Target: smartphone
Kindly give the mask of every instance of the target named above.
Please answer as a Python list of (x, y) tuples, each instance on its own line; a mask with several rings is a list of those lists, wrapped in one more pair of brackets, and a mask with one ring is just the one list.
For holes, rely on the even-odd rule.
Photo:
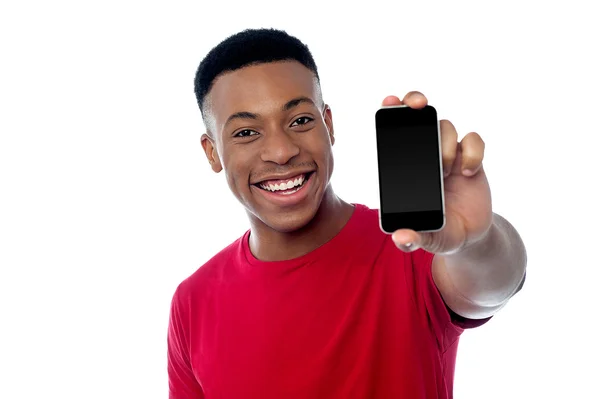
[(411, 229), (418, 232), (432, 232), (441, 230), (445, 224), (445, 215), (440, 130), (436, 109), (429, 105), (418, 110), (402, 105), (381, 107), (375, 114), (379, 184), (380, 207), (379, 212), (380, 227), (383, 232), (390, 234), (399, 229)]

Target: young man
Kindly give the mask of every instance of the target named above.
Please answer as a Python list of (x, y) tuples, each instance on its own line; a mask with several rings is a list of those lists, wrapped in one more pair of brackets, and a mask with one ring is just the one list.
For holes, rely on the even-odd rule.
[[(508, 222), (492, 212), (490, 191), (482, 166), (484, 144), (478, 134), (470, 133), (458, 144), (456, 131), (449, 121), (441, 121), (447, 221), (442, 232), (421, 234), (405, 229), (388, 236), (380, 230), (377, 210), (341, 200), (329, 184), (333, 169), (332, 146), (335, 140), (331, 109), (323, 101), (317, 69), (307, 46), (284, 32), (273, 30), (246, 30), (225, 40), (211, 51), (197, 68), (195, 91), (207, 131), (200, 139), (213, 172), (223, 172), (231, 191), (247, 211), (251, 228), (182, 282), (174, 292), (168, 334), (168, 370), (170, 399), (410, 398), (452, 398), (455, 359), (459, 337), (464, 330), (484, 324), (520, 289), (525, 279), (526, 253), (518, 234)], [(390, 95), (383, 105), (404, 104), (418, 109), (428, 102), (422, 94), (412, 91), (401, 100)]]

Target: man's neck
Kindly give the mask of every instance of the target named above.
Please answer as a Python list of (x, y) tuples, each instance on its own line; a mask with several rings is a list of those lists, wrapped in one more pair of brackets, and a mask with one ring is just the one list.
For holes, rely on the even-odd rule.
[(273, 230), (259, 221), (252, 223), (251, 233), (249, 243), (251, 251), (256, 258), (265, 261), (278, 261), (292, 259), (305, 255), (326, 243), (338, 234), (349, 220), (353, 212), (354, 206), (345, 202), (335, 195), (330, 185), (315, 216), (307, 225), (300, 229), (289, 233), (284, 233)]

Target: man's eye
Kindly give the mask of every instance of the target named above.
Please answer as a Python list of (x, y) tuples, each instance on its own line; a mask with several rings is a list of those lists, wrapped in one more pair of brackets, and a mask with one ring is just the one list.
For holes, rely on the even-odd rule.
[(233, 136), (238, 137), (247, 137), (252, 136), (258, 134), (258, 133), (254, 131), (249, 129), (245, 129), (245, 130), (240, 131)]
[(292, 126), (297, 125), (303, 125), (308, 123), (312, 121), (313, 119), (309, 117), (304, 116), (297, 119), (293, 122)]

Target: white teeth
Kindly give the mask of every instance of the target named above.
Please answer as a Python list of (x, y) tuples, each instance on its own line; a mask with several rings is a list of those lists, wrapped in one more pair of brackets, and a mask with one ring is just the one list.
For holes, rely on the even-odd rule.
[(264, 184), (260, 184), (261, 188), (262, 188), (271, 192), (288, 190), (301, 185), (304, 183), (305, 177), (304, 175), (303, 175), (293, 180), (290, 180), (287, 182), (282, 183), (278, 184), (269, 184), (268, 186)]

